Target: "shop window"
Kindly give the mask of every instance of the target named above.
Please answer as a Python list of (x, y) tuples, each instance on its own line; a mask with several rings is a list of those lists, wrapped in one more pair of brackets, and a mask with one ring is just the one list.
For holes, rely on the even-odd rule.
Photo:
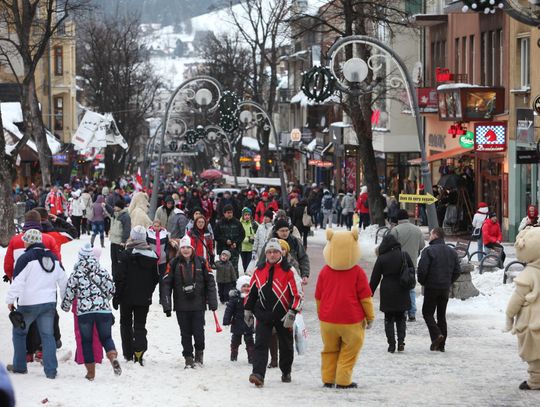
[(57, 130), (63, 130), (63, 98), (61, 97), (55, 97), (54, 100), (54, 129)]
[(468, 58), (468, 66), (467, 71), (469, 83), (475, 83), (474, 66), (475, 68), (475, 37), (476, 36), (472, 35), (469, 37)]
[(518, 39), (518, 49), (520, 53), (519, 59), (520, 63), (520, 83), (522, 89), (530, 88), (530, 40), (528, 37)]
[(54, 71), (56, 76), (62, 76), (63, 74), (63, 47), (61, 46), (55, 46), (54, 49)]

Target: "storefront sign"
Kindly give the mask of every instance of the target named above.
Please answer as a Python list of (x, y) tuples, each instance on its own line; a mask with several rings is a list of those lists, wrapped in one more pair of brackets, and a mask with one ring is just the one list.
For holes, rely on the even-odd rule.
[(430, 194), (400, 194), (399, 197), (399, 202), (406, 203), (410, 203), (427, 204), (429, 205), (434, 203), (438, 201), (439, 200), (432, 195)]
[(516, 141), (519, 143), (533, 144), (535, 142), (534, 137), (534, 114), (533, 110), (529, 109), (516, 109), (517, 126), (516, 127)]
[(441, 150), (445, 150), (446, 148), (446, 135), (440, 134), (429, 134), (428, 139), (428, 146), (434, 148)]
[(464, 135), (460, 136), (459, 141), (460, 146), (464, 148), (473, 148), (474, 146), (474, 133), (470, 131), (466, 131), (468, 132)]
[(539, 162), (540, 160), (540, 154), (535, 150), (518, 150), (516, 153), (516, 163), (519, 164), (534, 164)]
[(346, 157), (345, 166), (345, 174), (347, 190), (356, 190), (357, 168), (357, 164), (356, 157)]
[(316, 167), (328, 168), (332, 167), (334, 165), (332, 162), (328, 161), (318, 160), (313, 159), (308, 161), (308, 164), (311, 165), (318, 166)]
[(57, 155), (53, 155), (53, 165), (62, 166), (67, 166), (68, 164), (68, 160), (69, 158), (67, 154), (55, 154)]
[(251, 157), (241, 156), (239, 160), (242, 163), (249, 163), (253, 162), (253, 158)]
[(417, 93), (417, 97), (419, 109), (421, 113), (436, 113), (438, 110), (438, 101), (437, 92), (436, 88), (416, 88)]
[(499, 152), (506, 151), (507, 145), (506, 141), (507, 123), (505, 122), (491, 122), (487, 123), (475, 123), (475, 138), (474, 147), (475, 151), (484, 152)]
[(290, 138), (292, 142), (297, 142), (301, 141), (302, 137), (302, 133), (299, 128), (296, 128), (292, 129), (290, 134)]

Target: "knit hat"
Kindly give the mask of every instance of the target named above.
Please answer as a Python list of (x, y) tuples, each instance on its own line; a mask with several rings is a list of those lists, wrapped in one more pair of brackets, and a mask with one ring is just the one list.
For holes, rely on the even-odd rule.
[(489, 218), (497, 217), (497, 213), (496, 212), (492, 212), (489, 214)]
[(269, 193), (265, 191), (265, 193), (264, 191), (261, 195), (262, 198), (268, 198), (269, 194)]
[(479, 202), (478, 207), (481, 208), (488, 207), (488, 204), (484, 202)]
[(247, 275), (241, 275), (237, 280), (236, 285), (236, 289), (239, 291), (241, 291), (242, 286), (247, 285), (249, 285), (251, 281), (251, 276)]
[(79, 258), (92, 257), (94, 256), (94, 252), (92, 246), (88, 243), (87, 243), (82, 247), (80, 248), (79, 253)]
[(251, 209), (247, 207), (244, 207), (242, 210), (242, 215), (247, 212), (248, 213), (251, 215), (252, 213)]
[(282, 239), (278, 239), (278, 240), (283, 252), (289, 253), (290, 251), (290, 246), (287, 241)]
[(42, 234), (40, 230), (34, 229), (28, 229), (24, 234), (22, 238), (22, 241), (26, 243), (32, 245), (30, 244), (42, 243)]
[(130, 235), (130, 239), (134, 241), (142, 241), (146, 242), (146, 229), (145, 227), (141, 225), (137, 225), (131, 230)]
[(228, 258), (232, 257), (231, 256), (231, 254), (229, 250), (223, 250), (221, 253), (222, 256), (223, 254), (229, 257)]
[(186, 235), (180, 239), (180, 243), (179, 246), (180, 248), (185, 247), (191, 247), (193, 250), (192, 241), (191, 243), (191, 238), (187, 235)]
[(407, 211), (408, 210), (403, 209), (399, 209), (397, 217), (398, 221), (401, 220), (405, 220), (409, 219), (409, 215)]
[(266, 245), (265, 249), (265, 253), (271, 250), (276, 250), (282, 252), (283, 252), (282, 248), (279, 242), (279, 239), (273, 238), (271, 238)]
[(289, 223), (284, 219), (279, 219), (275, 221), (274, 228), (276, 231), (282, 228), (289, 228)]
[(269, 209), (264, 212), (264, 217), (266, 217), (272, 219), (273, 219), (274, 213), (272, 209)]

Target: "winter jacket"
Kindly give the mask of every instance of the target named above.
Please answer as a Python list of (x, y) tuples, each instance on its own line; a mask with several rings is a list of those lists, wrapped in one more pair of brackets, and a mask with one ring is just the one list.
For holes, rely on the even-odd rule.
[(488, 218), (484, 223), (482, 227), (482, 233), (483, 245), (487, 245), (491, 243), (500, 243), (502, 240), (502, 232), (500, 226), (498, 222), (494, 223)]
[(174, 212), (174, 207), (169, 210), (168, 209), (165, 204), (162, 206), (158, 207), (155, 213), (154, 220), (159, 220), (162, 226), (162, 227), (167, 228), (170, 232), (169, 227), (169, 222)]
[(103, 196), (99, 195), (95, 203), (93, 203), (91, 213), (92, 211), (91, 218), (92, 219), (88, 218), (93, 222), (103, 222), (106, 215), (106, 213), (103, 207), (104, 205), (105, 200)]
[(130, 233), (131, 229), (131, 219), (127, 207), (118, 212), (115, 212), (111, 218), (111, 224), (109, 234), (109, 238), (112, 244), (116, 244), (121, 245), (125, 244), (129, 238)]
[[(158, 264), (163, 264), (167, 262), (167, 248), (169, 240), (169, 233), (163, 228), (159, 230), (159, 237), (153, 227), (150, 227), (147, 231), (147, 242), (151, 247), (158, 257)], [(158, 243), (159, 238), (159, 254), (157, 250)]]
[(41, 244), (33, 244), (26, 249), (16, 262), (13, 274), (13, 281), (9, 288), (6, 297), (6, 304), (13, 304), (16, 300), (19, 306), (44, 304), (45, 303), (56, 303), (57, 299), (57, 287), (59, 288), (60, 294), (60, 298), (64, 298), (67, 281), (67, 277), (65, 272), (55, 255)]
[[(214, 233), (211, 225), (207, 219), (207, 232), (211, 239), (213, 240), (214, 238)], [(189, 220), (185, 228), (186, 233), (193, 229), (194, 221), (193, 219), (189, 219)]]
[[(8, 245), (4, 259), (4, 274), (11, 280), (13, 276), (13, 273), (16, 262), (21, 255), (26, 251), (25, 246), (22, 240), (24, 233), (13, 236)], [(44, 246), (54, 254), (59, 261), (61, 261), (61, 257), (60, 248), (53, 237), (46, 234), (42, 234), (42, 242)]]
[(15, 407), (15, 392), (8, 373), (4, 365), (0, 363), (0, 393), (2, 396), (5, 404), (4, 407)]
[(171, 238), (178, 239), (182, 238), (186, 232), (186, 227), (188, 223), (188, 219), (185, 213), (181, 209), (175, 208), (174, 209), (173, 214), (169, 218), (167, 225), (167, 229), (169, 232)]
[(280, 321), (290, 309), (298, 312), (302, 310), (303, 294), (301, 286), (294, 272), (284, 259), (279, 262), (272, 265), (267, 262), (257, 267), (251, 279), (249, 293), (244, 305), (245, 310), (251, 310), (259, 322), (266, 323), (274, 321)]
[(67, 203), (63, 193), (59, 191), (55, 192), (51, 191), (47, 196), (45, 203), (45, 207), (48, 209), (49, 213), (56, 215), (63, 215), (65, 207)]
[(230, 261), (223, 262), (222, 260), (218, 260), (215, 264), (216, 270), (216, 282), (221, 284), (222, 283), (232, 283), (236, 281), (238, 277), (237, 272)]
[(223, 318), (223, 325), (226, 326), (231, 325), (231, 333), (237, 335), (250, 335), (254, 333), (252, 328), (247, 325), (244, 320), (244, 301), (239, 290), (234, 289), (229, 292), (229, 298)]
[(152, 224), (152, 220), (149, 218), (148, 213), (149, 206), (148, 195), (144, 192), (135, 192), (128, 208), (128, 212), (130, 216), (131, 220), (131, 224), (132, 228), (140, 225), (146, 228), (150, 227)]
[(252, 249), (252, 254), (257, 258), (259, 258), (266, 243), (268, 239), (272, 232), (273, 226), (271, 222), (267, 223), (263, 223), (258, 226), (255, 236)]
[(335, 205), (335, 201), (330, 192), (325, 192), (322, 199), (321, 204), (321, 208), (323, 213), (328, 214), (332, 213), (334, 209)]
[(149, 245), (147, 249), (128, 248), (120, 253), (117, 271), (114, 280), (116, 287), (116, 291), (114, 295), (114, 302), (120, 304), (147, 306), (152, 303), (152, 297), (155, 287), (159, 280), (157, 261), (157, 255), (153, 252)]
[[(214, 312), (217, 308), (217, 303), (216, 286), (214, 278), (211, 272), (206, 266), (206, 261), (200, 257), (196, 256), (188, 260), (180, 256), (175, 258), (171, 262), (167, 272), (163, 277), (160, 287), (162, 300), (162, 304), (164, 312), (169, 312), (173, 310), (173, 304), (171, 301), (171, 293), (173, 296), (174, 306), (174, 310), (178, 312), (189, 311), (205, 311), (208, 303), (208, 308)], [(192, 287), (192, 294), (185, 292), (188, 287)]]
[(409, 220), (398, 220), (398, 225), (391, 229), (390, 234), (395, 237), (397, 241), (400, 245), (402, 250), (406, 252), (412, 261), (415, 269), (417, 266), (418, 257), (421, 251), (425, 246), (425, 241), (423, 233), (419, 227), (409, 222)]
[(83, 209), (83, 217), (90, 219), (91, 218), (89, 218), (92, 207), (92, 198), (90, 194), (86, 192), (81, 193), (81, 198)]
[(473, 229), (479, 228), (483, 228), (482, 227), (484, 223), (488, 218), (488, 214), (489, 208), (485, 207), (481, 207), (483, 208), (479, 208), (477, 212), (475, 213), (473, 217), (472, 224)]
[(67, 283), (66, 293), (61, 306), (64, 311), (68, 312), (75, 298), (77, 301), (77, 315), (96, 312), (111, 312), (110, 302), (115, 291), (115, 287), (112, 279), (110, 275), (105, 269), (101, 268), (98, 260), (92, 256), (84, 257), (79, 259), (74, 266), (74, 270)]
[(214, 261), (214, 243), (212, 237), (207, 228), (203, 230), (197, 228), (189, 230), (187, 233), (191, 239), (191, 243), (195, 251), (195, 255), (200, 257), (204, 259), (211, 265)]
[(390, 235), (384, 238), (378, 249), (379, 253), (373, 269), (370, 281), (370, 287), (373, 294), (381, 282), (380, 295), (380, 310), (383, 312), (404, 312), (410, 309), (410, 290), (401, 286), (400, 281), (403, 260), (402, 256), (404, 255), (409, 267), (413, 267), (413, 263), (407, 252), (402, 249), (400, 244), (394, 236)]
[(85, 208), (83, 200), (81, 196), (80, 196), (76, 198), (71, 198), (71, 216), (82, 217), (84, 212)]
[(242, 219), (241, 223), (243, 227), (245, 236), (242, 242), (241, 247), (241, 252), (252, 252), (255, 235), (258, 228), (258, 223), (252, 220), (246, 221)]
[(265, 201), (262, 200), (258, 202), (258, 203), (255, 210), (255, 215), (254, 217), (255, 221), (259, 223), (259, 224), (263, 222), (264, 214), (268, 209), (272, 209), (275, 213), (279, 208), (277, 202), (273, 200), (269, 200)]
[(352, 194), (351, 193), (347, 193), (343, 199), (342, 202), (342, 214), (354, 213), (355, 209), (355, 200)]
[(369, 214), (368, 199), (368, 193), (366, 192), (362, 192), (358, 198), (356, 205), (356, 211), (362, 214)]
[(360, 266), (356, 265), (349, 269), (345, 270), (336, 270), (325, 264), (318, 276), (315, 294), (317, 305), (319, 320), (324, 322), (336, 324), (355, 324), (361, 322), (365, 319), (370, 321), (375, 319), (372, 302), (371, 301), (372, 293), (365, 272)]
[[(245, 237), (244, 229), (239, 220), (234, 217), (230, 219), (222, 218), (217, 224), (214, 232), (217, 245), (217, 250), (219, 254), (224, 250), (229, 250), (233, 255), (239, 253), (242, 242)], [(235, 249), (227, 245), (227, 240), (229, 240), (237, 245)]]
[(429, 244), (422, 252), (418, 266), (418, 282), (423, 286), (427, 288), (444, 289), (449, 289), (454, 281), (459, 277), (461, 270), (457, 253), (454, 249), (446, 245), (444, 239), (434, 239)]
[(208, 222), (213, 217), (214, 211), (214, 206), (212, 200), (208, 199), (202, 199), (201, 197), (201, 202), (203, 211)]

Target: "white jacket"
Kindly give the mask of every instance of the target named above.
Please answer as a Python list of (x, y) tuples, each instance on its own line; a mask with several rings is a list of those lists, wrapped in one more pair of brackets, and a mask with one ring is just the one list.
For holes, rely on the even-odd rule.
[(82, 197), (77, 197), (79, 198), (72, 198), (70, 199), (71, 207), (71, 215), (73, 216), (82, 217), (83, 215), (83, 210), (85, 210), (84, 201), (83, 203)]
[(474, 216), (472, 221), (472, 225), (473, 229), (480, 228), (481, 228), (488, 216), (489, 208), (485, 207), (481, 208), (479, 208), (477, 212)]
[(255, 236), (252, 250), (252, 254), (259, 258), (274, 225), (270, 222), (268, 223), (261, 223), (257, 229)]

